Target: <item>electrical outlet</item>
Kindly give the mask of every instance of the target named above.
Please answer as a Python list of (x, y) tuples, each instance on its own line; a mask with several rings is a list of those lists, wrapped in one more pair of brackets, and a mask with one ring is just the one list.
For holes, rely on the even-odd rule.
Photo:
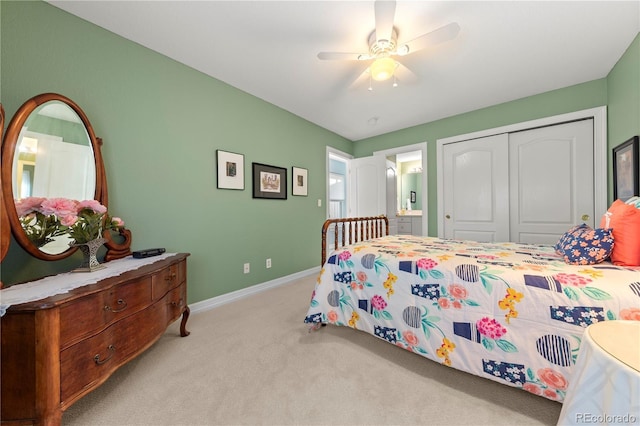
[(269, 258), (267, 259), (266, 260), (266, 268), (271, 268), (272, 264), (271, 259)]
[(246, 274), (250, 273), (250, 263), (245, 263), (244, 266), (244, 273)]
[(318, 207), (321, 207), (322, 205), (322, 200), (320, 199), (318, 199), (317, 202)]

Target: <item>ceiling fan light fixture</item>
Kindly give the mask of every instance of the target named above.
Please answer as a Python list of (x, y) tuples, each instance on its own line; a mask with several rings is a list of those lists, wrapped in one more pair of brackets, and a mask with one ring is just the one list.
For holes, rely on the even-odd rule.
[(388, 79), (392, 77), (397, 66), (395, 61), (389, 57), (384, 57), (376, 60), (371, 64), (370, 69), (370, 73), (372, 78), (377, 81), (383, 81)]

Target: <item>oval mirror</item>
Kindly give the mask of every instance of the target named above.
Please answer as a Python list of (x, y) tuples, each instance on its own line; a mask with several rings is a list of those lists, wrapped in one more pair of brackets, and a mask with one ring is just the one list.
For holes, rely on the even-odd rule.
[(2, 191), (8, 218), (16, 241), (30, 254), (44, 260), (58, 260), (70, 255), (77, 249), (69, 247), (70, 238), (66, 235), (43, 238), (35, 237), (32, 232), (28, 237), (23, 226), (28, 226), (19, 216), (15, 202), (32, 197), (42, 197), (49, 198), (60, 197), (79, 200), (95, 199), (106, 205), (106, 191), (104, 187), (104, 168), (97, 139), (86, 115), (73, 101), (59, 94), (47, 93), (32, 98), (23, 104), (9, 123), (2, 147)]

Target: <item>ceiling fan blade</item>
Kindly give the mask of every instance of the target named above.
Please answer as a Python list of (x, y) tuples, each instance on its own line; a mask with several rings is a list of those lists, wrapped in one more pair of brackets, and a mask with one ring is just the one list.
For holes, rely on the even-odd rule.
[(453, 39), (457, 36), (460, 30), (460, 26), (455, 22), (453, 22), (416, 38), (400, 46), (397, 50), (399, 55), (406, 55)]
[(407, 67), (401, 63), (396, 61), (398, 65), (394, 74), (400, 84), (412, 84), (417, 82), (418, 78), (416, 74)]
[(376, 36), (376, 40), (386, 40), (390, 42), (393, 30), (396, 5), (396, 1), (378, 0), (375, 3), (375, 14)]
[(321, 60), (365, 60), (370, 59), (369, 54), (358, 53), (338, 52), (321, 52), (316, 56)]
[(369, 70), (367, 66), (363, 71), (358, 70), (359, 73), (355, 79), (351, 75), (351, 82), (348, 87), (349, 90), (359, 90), (364, 88), (365, 84), (369, 85), (371, 80)]

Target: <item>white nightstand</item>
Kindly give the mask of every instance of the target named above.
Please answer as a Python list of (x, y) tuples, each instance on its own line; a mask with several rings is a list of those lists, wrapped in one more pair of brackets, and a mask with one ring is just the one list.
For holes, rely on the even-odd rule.
[(590, 326), (585, 330), (577, 360), (557, 425), (611, 424), (640, 425), (640, 321), (604, 321)]

